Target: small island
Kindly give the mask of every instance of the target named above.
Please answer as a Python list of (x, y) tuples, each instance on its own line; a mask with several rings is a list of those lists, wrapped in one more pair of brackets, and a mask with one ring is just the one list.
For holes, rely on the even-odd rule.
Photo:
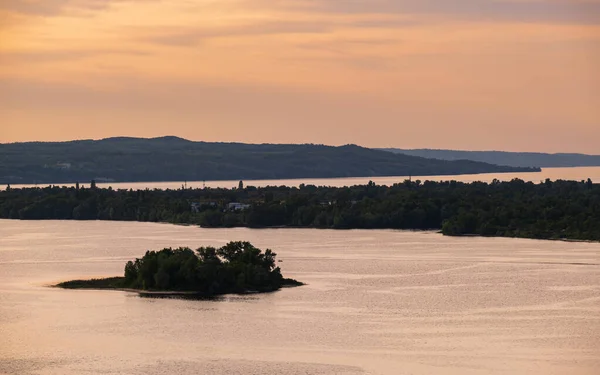
[(194, 251), (186, 246), (175, 249), (168, 248), (158, 251), (147, 251), (143, 257), (129, 262), (125, 265), (124, 276), (101, 279), (67, 281), (55, 286), (68, 289), (110, 289), (132, 291), (148, 296), (193, 296), (208, 297), (226, 294), (264, 293), (278, 290), (284, 287), (304, 285), (296, 280), (284, 278), (276, 264), (276, 254), (270, 250), (263, 251), (255, 247), (251, 243), (238, 241), (229, 243), (221, 248), (201, 247)]

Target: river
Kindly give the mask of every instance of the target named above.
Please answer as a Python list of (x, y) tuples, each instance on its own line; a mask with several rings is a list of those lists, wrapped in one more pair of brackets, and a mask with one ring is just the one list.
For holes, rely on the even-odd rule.
[[(473, 181), (491, 182), (495, 179), (502, 181), (509, 181), (516, 178), (537, 183), (548, 179), (555, 180), (559, 179), (581, 181), (589, 178), (596, 182), (600, 182), (600, 167), (573, 167), (569, 168), (545, 168), (540, 172), (514, 173), (495, 173), (437, 176), (404, 176), (382, 177), (362, 177), (317, 179), (313, 178), (278, 180), (250, 180), (244, 181), (245, 185), (258, 187), (273, 186), (298, 186), (302, 184), (311, 185), (340, 187), (358, 185), (366, 185), (370, 180), (380, 185), (391, 185), (402, 182), (410, 177), (414, 180), (447, 181), (475, 182)], [(98, 187), (112, 187), (116, 189), (178, 189), (184, 186), (191, 188), (200, 188), (204, 187), (215, 188), (229, 188), (238, 187), (239, 181), (190, 181), (160, 182), (98, 182)], [(37, 185), (13, 185), (14, 188), (33, 187)], [(74, 186), (74, 184), (56, 184), (59, 185)], [(7, 185), (0, 185), (0, 189), (5, 189)], [(89, 185), (89, 181), (85, 181), (83, 185)], [(46, 186), (49, 184), (42, 184), (38, 186)]]
[[(596, 375), (600, 366), (600, 244), (489, 238), (448, 238), (436, 233), (382, 230), (342, 231), (304, 229), (204, 229), (163, 224), (118, 222), (0, 221), (0, 374), (184, 374), (381, 375), (416, 374), (543, 374)], [(62, 290), (46, 286), (66, 279), (121, 275), (125, 262), (151, 249), (173, 246), (221, 245), (230, 240), (248, 240), (262, 248), (271, 248), (278, 253), (283, 274), (308, 284), (266, 295), (228, 296), (215, 301), (198, 301), (142, 298), (132, 293), (116, 291)]]

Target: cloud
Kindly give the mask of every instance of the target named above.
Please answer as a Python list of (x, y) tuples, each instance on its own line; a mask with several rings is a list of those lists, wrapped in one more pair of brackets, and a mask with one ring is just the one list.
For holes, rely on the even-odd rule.
[(371, 0), (367, 1), (355, 0), (289, 0), (278, 3), (290, 10), (303, 11), (311, 11), (316, 13), (345, 14), (381, 14), (432, 15), (450, 18), (489, 21), (528, 22), (545, 22), (595, 24), (600, 23), (600, 1), (596, 0), (455, 0)]
[[(294, 14), (343, 15), (425, 15), (463, 20), (499, 21), (508, 22), (532, 22), (595, 24), (600, 23), (600, 0), (424, 0), (219, 0), (221, 6), (234, 10), (286, 12), (290, 15)], [(144, 2), (157, 2), (158, 0), (11, 0), (0, 3), (0, 10), (29, 15), (54, 16), (70, 12), (84, 12), (88, 14), (109, 8), (117, 4), (127, 4), (142, 8)], [(193, 3), (173, 0), (173, 4), (189, 11), (200, 11), (215, 4)], [(361, 26), (378, 25), (367, 21)]]
[[(317, 64), (322, 63), (347, 66), (352, 68), (369, 71), (377, 70), (381, 71), (393, 68), (394, 62), (381, 56), (379, 52), (382, 49), (396, 48), (402, 44), (402, 40), (390, 38), (338, 38), (327, 40), (304, 42), (295, 43), (295, 49), (299, 53), (295, 53), (288, 57), (279, 59), (282, 63), (286, 64), (293, 61), (305, 63), (313, 63)], [(309, 52), (308, 55), (304, 52)]]
[(115, 1), (113, 0), (10, 0), (1, 4), (0, 8), (7, 11), (24, 14), (46, 16), (51, 16), (58, 15), (70, 9), (75, 10), (94, 11), (107, 8)]
[[(449, 147), (462, 148), (514, 148), (562, 151), (575, 150), (591, 152), (597, 148), (597, 116), (586, 118), (572, 115), (581, 112), (578, 106), (564, 112), (567, 102), (554, 107), (542, 102), (531, 114), (530, 109), (534, 102), (517, 109), (508, 107), (506, 101), (497, 109), (484, 100), (445, 96), (426, 99), (413, 92), (385, 98), (359, 94), (330, 94), (251, 85), (208, 84), (200, 82), (175, 83), (140, 81), (133, 79), (121, 79), (119, 88), (104, 90), (58, 83), (9, 79), (0, 80), (0, 112), (7, 124), (13, 124), (0, 140), (30, 140), (33, 133), (37, 139), (99, 138), (117, 135), (153, 136), (164, 134), (175, 134), (192, 139), (218, 141), (321, 143), (335, 144), (356, 143), (373, 146)], [(512, 102), (523, 100), (517, 96)], [(548, 111), (549, 106), (558, 110)]]
[[(148, 27), (140, 31), (137, 40), (159, 45), (186, 47), (195, 46), (208, 39), (232, 37), (240, 37), (299, 34), (313, 34), (318, 35), (331, 34), (342, 29), (393, 31), (440, 24), (472, 22), (485, 23), (518, 23), (579, 24), (596, 26), (600, 24), (600, 0), (394, 0), (268, 0), (222, 0), (225, 8), (237, 16), (242, 15), (241, 21), (224, 26), (180, 27), (172, 26)], [(253, 15), (264, 14), (269, 16), (249, 17), (254, 21), (244, 24), (245, 11)], [(202, 13), (202, 7), (192, 8), (188, 11)], [(376, 38), (368, 42), (377, 42)]]
[(0, 51), (0, 64), (5, 63), (37, 63), (63, 61), (67, 61), (80, 60), (86, 58), (107, 55), (128, 55), (145, 56), (151, 53), (140, 50), (108, 49), (82, 50), (76, 49), (59, 49), (46, 51), (42, 50), (28, 51)]
[[(484, 141), (488, 130), (509, 140), (524, 129), (534, 134), (543, 133), (547, 124), (573, 124), (555, 140), (574, 133), (584, 139), (587, 129), (598, 128), (600, 37), (599, 1), (520, 0), (227, 0), (209, 1), (169, 0), (0, 0), (0, 28), (0, 58), (0, 76), (14, 81), (0, 83), (0, 118), (12, 125), (13, 136), (27, 139), (45, 126), (61, 128), (39, 137), (88, 136), (85, 132), (108, 125), (114, 134), (131, 129), (143, 136), (143, 127), (152, 123), (156, 132), (170, 128), (197, 138), (210, 133), (213, 140), (236, 136), (238, 140), (277, 141), (299, 138), (334, 143), (367, 140), (373, 144), (414, 134), (413, 140), (439, 134), (441, 144), (453, 137), (460, 142), (464, 134), (478, 134)], [(430, 125), (435, 131), (420, 131)]]
[[(427, 0), (280, 0), (222, 0), (223, 4), (234, 9), (289, 11), (293, 13), (364, 14), (379, 14), (432, 15), (466, 19), (530, 22), (568, 22), (592, 24), (600, 22), (600, 1), (595, 0)], [(17, 13), (47, 16), (59, 15), (68, 11), (99, 11), (121, 3), (128, 3), (143, 7), (141, 3), (155, 0), (132, 1), (128, 0), (11, 0), (0, 3), (0, 9)], [(181, 6), (191, 10), (196, 9), (189, 3), (179, 2)], [(198, 10), (202, 9), (203, 4), (198, 4)]]
[(297, 34), (319, 34), (326, 33), (331, 30), (330, 24), (323, 22), (279, 22), (265, 21), (267, 22), (244, 25), (239, 25), (227, 27), (203, 28), (191, 28), (180, 30), (176, 30), (160, 28), (153, 31), (144, 29), (144, 33), (152, 34), (141, 37), (140, 40), (162, 45), (177, 46), (193, 46), (206, 39), (225, 37), (259, 36), (264, 35)]
[(0, 2), (0, 12), (5, 12), (29, 16), (33, 16), (52, 17), (66, 15), (89, 16), (108, 9), (119, 4), (134, 4), (142, 7), (144, 3), (157, 2), (161, 0), (8, 0)]

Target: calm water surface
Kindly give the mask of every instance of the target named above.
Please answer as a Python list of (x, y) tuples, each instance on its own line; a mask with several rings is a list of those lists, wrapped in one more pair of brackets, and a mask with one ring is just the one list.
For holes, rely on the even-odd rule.
[[(527, 240), (442, 237), (438, 234), (372, 230), (368, 231), (210, 229), (146, 223), (33, 221), (27, 222), (0, 220), (0, 374), (318, 374), (540, 374), (597, 375), (600, 368), (600, 244), (553, 242)], [(145, 250), (172, 246), (220, 245), (235, 239), (250, 240), (258, 246), (275, 250), (279, 255), (284, 275), (302, 280), (309, 285), (265, 295), (245, 297), (229, 296), (217, 301), (193, 301), (139, 298), (136, 294), (114, 291), (73, 291), (50, 288), (45, 286), (65, 279), (121, 275), (125, 261), (142, 255)]]
[[(576, 167), (574, 168), (545, 168), (541, 172), (529, 173), (499, 173), (441, 176), (412, 176), (412, 180), (449, 181), (454, 180), (464, 182), (472, 182), (477, 181), (490, 182), (496, 179), (503, 181), (509, 181), (515, 178), (536, 183), (548, 179), (555, 180), (560, 179), (581, 181), (590, 178), (595, 182), (600, 182), (600, 167)], [(307, 178), (303, 179), (273, 180), (250, 180), (244, 181), (247, 186), (263, 187), (268, 186), (298, 186), (302, 184), (321, 186), (329, 186), (340, 187), (366, 184), (371, 180), (380, 185), (392, 185), (406, 180), (410, 176), (396, 176), (394, 177), (364, 177), (342, 178), (316, 179)], [(201, 188), (205, 186), (212, 188), (237, 188), (239, 181), (235, 181), (226, 181), (150, 182), (99, 183), (98, 186), (106, 187), (111, 186), (116, 189), (179, 189), (185, 184), (190, 188)], [(15, 187), (32, 187), (36, 185), (11, 185)], [(6, 185), (0, 185), (0, 189), (4, 189)], [(58, 184), (72, 186), (75, 184)]]

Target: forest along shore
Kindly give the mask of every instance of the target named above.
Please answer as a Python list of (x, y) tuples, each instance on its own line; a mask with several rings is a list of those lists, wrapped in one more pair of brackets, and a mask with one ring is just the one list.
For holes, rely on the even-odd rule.
[(386, 229), (441, 230), (444, 235), (456, 236), (467, 235), (596, 241), (600, 241), (600, 185), (590, 181), (547, 181), (536, 184), (516, 179), (509, 182), (494, 181), (490, 183), (432, 182), (408, 181), (390, 186), (382, 186), (371, 183), (343, 188), (302, 185), (298, 187), (245, 187), (241, 181), (236, 189), (215, 188), (164, 190), (119, 190), (97, 188), (93, 183), (89, 188), (49, 186), (44, 188), (7, 189), (0, 192), (0, 218), (28, 220), (99, 220), (161, 222), (197, 225), (205, 227), (248, 227), (252, 228), (283, 227), (346, 229)]

